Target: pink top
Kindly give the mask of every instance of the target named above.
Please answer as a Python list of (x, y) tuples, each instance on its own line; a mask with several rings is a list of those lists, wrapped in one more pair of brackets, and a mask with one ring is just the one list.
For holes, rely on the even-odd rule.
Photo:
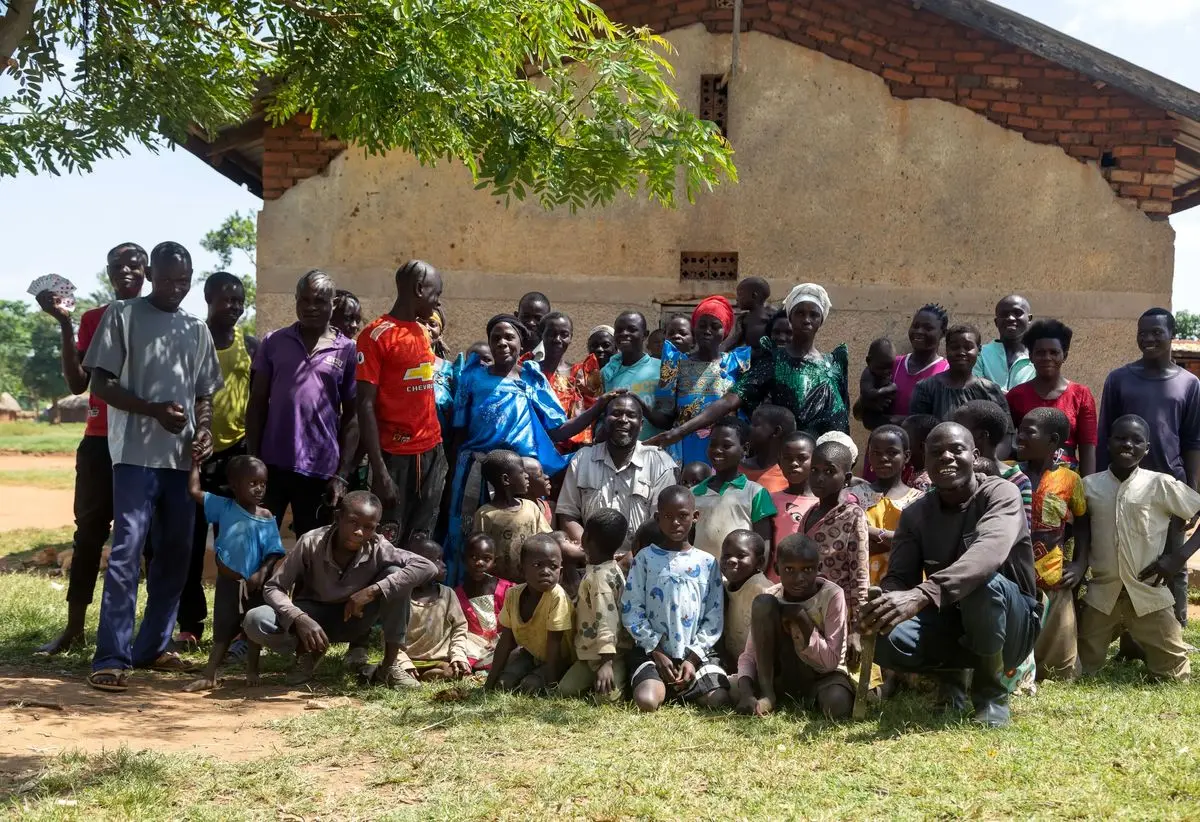
[(893, 380), (897, 388), (892, 405), (892, 415), (907, 416), (909, 412), (911, 398), (917, 383), (948, 370), (948, 361), (940, 355), (930, 364), (916, 373), (909, 373), (908, 367), (910, 354), (897, 358), (893, 374)]
[[(819, 674), (830, 673), (843, 667), (847, 637), (847, 618), (844, 594), (836, 585), (819, 577), (819, 586), (814, 596), (802, 603), (814, 623), (814, 629), (806, 643), (799, 632), (790, 635), (798, 658)], [(744, 649), (737, 662), (737, 676), (757, 680), (757, 662), (752, 629)], [(781, 584), (777, 584), (765, 592), (784, 602)]]

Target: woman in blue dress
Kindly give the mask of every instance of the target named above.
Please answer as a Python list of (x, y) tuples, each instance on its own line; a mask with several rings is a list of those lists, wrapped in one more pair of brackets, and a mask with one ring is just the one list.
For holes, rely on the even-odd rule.
[(483, 458), (492, 450), (503, 448), (540, 461), (547, 476), (554, 476), (565, 468), (570, 458), (558, 452), (555, 444), (569, 439), (596, 420), (608, 400), (604, 396), (589, 410), (572, 419), (567, 418), (537, 361), (520, 359), (528, 332), (515, 316), (501, 314), (490, 319), (487, 328), (492, 364), (485, 364), (477, 354), (470, 354), (457, 378), (453, 412), (454, 471), (449, 510), (449, 530), (446, 543), (448, 585), (454, 585), (462, 574), (461, 553), (464, 538), (470, 534), (476, 508), (488, 500), (480, 468)]
[[(751, 350), (747, 345), (722, 354), (719, 348), (733, 327), (733, 308), (725, 297), (713, 296), (702, 301), (693, 312), (691, 323), (696, 348), (690, 352), (679, 351), (670, 340), (664, 342), (659, 385), (655, 394), (654, 405), (647, 415), (652, 424), (661, 430), (669, 430), (696, 417), (712, 403), (724, 396), (751, 366)], [(666, 449), (681, 467), (697, 461), (708, 463), (707, 444), (709, 429), (705, 428), (689, 434)]]

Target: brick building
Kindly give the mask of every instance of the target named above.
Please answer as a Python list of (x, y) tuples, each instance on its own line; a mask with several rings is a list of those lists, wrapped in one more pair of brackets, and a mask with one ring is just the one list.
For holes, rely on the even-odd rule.
[[(395, 265), (413, 256), (428, 259), (445, 272), (450, 341), (461, 346), (481, 337), (485, 319), (533, 288), (544, 291), (583, 328), (611, 320), (621, 307), (639, 306), (655, 319), (713, 292), (730, 292), (737, 276), (763, 275), (780, 296), (796, 281), (815, 280), (828, 286), (836, 308), (818, 343), (824, 348), (848, 339), (857, 360), (870, 339), (885, 333), (902, 342), (910, 314), (921, 303), (937, 301), (989, 330), (992, 305), (1012, 290), (1029, 296), (1037, 315), (1061, 317), (1077, 329), (1068, 373), (1098, 390), (1107, 370), (1135, 355), (1131, 319), (1149, 306), (1170, 304), (1175, 236), (1166, 217), (1200, 203), (1200, 94), (983, 0), (601, 0), (612, 19), (661, 31), (674, 47), (675, 84), (683, 103), (720, 124), (732, 143), (741, 179), (674, 211), (636, 200), (574, 215), (522, 202), (509, 207), (472, 187), (467, 170), (451, 164), (425, 169), (404, 153), (370, 158), (308, 128), (304, 119), (273, 129), (256, 119), (228, 129), (210, 141), (195, 136), (187, 147), (265, 198), (259, 221), (259, 321), (266, 329), (293, 321), (291, 290), (302, 271), (319, 265), (363, 298), (367, 316), (388, 308)], [(739, 66), (730, 72), (737, 15)]]

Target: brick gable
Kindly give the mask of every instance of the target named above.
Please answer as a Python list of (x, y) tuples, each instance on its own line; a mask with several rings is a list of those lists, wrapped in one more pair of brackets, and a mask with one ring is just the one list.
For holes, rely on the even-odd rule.
[[(1132, 202), (1151, 217), (1164, 219), (1171, 213), (1177, 125), (1168, 112), (1026, 51), (901, 0), (743, 0), (742, 29), (776, 36), (882, 76), (897, 99), (936, 98), (964, 106), (1036, 143), (1056, 144), (1079, 161), (1097, 163), (1116, 194)], [(710, 32), (732, 32), (731, 0), (598, 0), (613, 20), (662, 32), (702, 22)]]

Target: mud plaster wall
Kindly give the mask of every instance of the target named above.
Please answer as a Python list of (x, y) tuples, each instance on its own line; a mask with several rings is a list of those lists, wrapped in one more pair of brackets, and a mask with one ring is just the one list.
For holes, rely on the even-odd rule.
[[(392, 298), (392, 272), (410, 257), (426, 258), (445, 273), (450, 344), (458, 349), (481, 337), (488, 316), (513, 309), (520, 294), (536, 288), (573, 317), (580, 336), (626, 307), (639, 307), (656, 320), (659, 301), (723, 289), (678, 281), (680, 251), (738, 251), (741, 276), (764, 276), (778, 299), (796, 282), (813, 280), (828, 286), (835, 308), (819, 340), (822, 349), (847, 340), (856, 365), (873, 337), (887, 334), (902, 344), (912, 309), (929, 300), (948, 305), (955, 321), (974, 321), (989, 333), (995, 300), (1013, 290), (1029, 297), (1037, 315), (1061, 317), (1077, 331), (1068, 373), (1098, 392), (1108, 370), (1136, 355), (1133, 320), (1145, 307), (1170, 304), (1174, 232), (1166, 222), (1155, 222), (1115, 196), (1098, 170), (946, 101), (895, 99), (879, 76), (764, 33), (742, 37), (742, 70), (731, 83), (728, 126), (741, 179), (674, 211), (630, 199), (578, 215), (501, 201), (473, 189), (468, 173), (457, 164), (423, 169), (407, 154), (368, 158), (350, 148), (318, 176), (305, 180), (265, 206), (259, 217), (259, 324), (264, 331), (293, 321), (292, 288), (302, 271), (319, 266), (362, 297), (367, 319), (387, 310)], [(726, 71), (730, 38), (694, 26), (669, 33), (681, 100), (695, 111), (701, 74)]]

